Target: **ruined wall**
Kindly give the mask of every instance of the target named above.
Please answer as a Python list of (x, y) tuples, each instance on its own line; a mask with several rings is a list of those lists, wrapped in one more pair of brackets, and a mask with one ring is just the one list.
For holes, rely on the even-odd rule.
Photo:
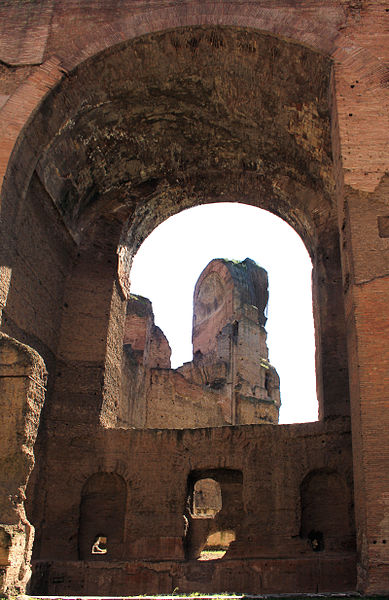
[[(4, 198), (1, 205), (2, 225), (1, 245), (2, 259), (2, 278), (0, 304), (2, 331), (39, 352), (50, 370), (54, 369), (56, 353), (58, 346), (58, 329), (62, 318), (64, 289), (66, 278), (71, 270), (75, 247), (74, 242), (59, 217), (48, 194), (37, 175), (30, 180), (27, 193), (30, 199), (26, 204), (20, 202), (20, 198), (14, 199), (9, 204)], [(23, 169), (23, 165), (18, 166)]]
[[(325, 423), (273, 426), (254, 425), (184, 430), (107, 430), (85, 437), (85, 431), (75, 438), (71, 449), (60, 443), (52, 474), (58, 485), (50, 490), (44, 504), (46, 518), (40, 551), (35, 553), (33, 591), (39, 594), (105, 594), (114, 589), (116, 594), (133, 593), (171, 593), (177, 586), (181, 592), (216, 592), (240, 590), (247, 593), (284, 592), (289, 589), (299, 592), (354, 589), (355, 581), (355, 535), (353, 510), (351, 438), (348, 419), (340, 419)], [(90, 554), (86, 563), (78, 563), (78, 535), (80, 519), (87, 517), (81, 509), (87, 483), (97, 473), (114, 474), (125, 481), (125, 490), (115, 496), (117, 501), (126, 502), (126, 514), (119, 553), (115, 532), (109, 525), (103, 531), (99, 514), (89, 513), (89, 523), (95, 522), (94, 535), (107, 535), (107, 554), (102, 556)], [(205, 475), (220, 480), (223, 508), (213, 519), (202, 521), (210, 531), (232, 530), (236, 537), (221, 560), (197, 561), (194, 544), (204, 544), (206, 535), (197, 532), (195, 542), (189, 507), (192, 482)], [(339, 480), (343, 494), (332, 498), (330, 493), (322, 494), (322, 483), (316, 486), (315, 477), (321, 481)], [(311, 483), (319, 501), (314, 513), (307, 511), (306, 481)], [(316, 551), (309, 536), (312, 530), (322, 531), (324, 548)], [(345, 521), (335, 539), (332, 532), (339, 524), (339, 514)], [(64, 473), (64, 460), (68, 466)]]
[(120, 408), (121, 414), (120, 425), (153, 428), (176, 428), (220, 426), (230, 424), (277, 423), (280, 404), (279, 377), (268, 360), (264, 313), (268, 298), (268, 284), (267, 273), (250, 259), (240, 262), (214, 258), (201, 273), (194, 290), (193, 335), (193, 360), (174, 371), (170, 370), (170, 348), (162, 331), (155, 326), (151, 304), (147, 299), (132, 295), (127, 303), (125, 327)]
[(146, 393), (148, 414), (146, 423), (149, 428), (177, 428), (181, 429), (199, 427), (220, 426), (228, 423), (229, 410), (228, 399), (222, 394), (209, 390), (204, 386), (192, 383), (183, 377), (180, 373), (152, 370), (150, 376)]
[[(219, 389), (229, 398), (230, 410), (229, 422), (233, 424), (262, 422), (277, 423), (280, 403), (279, 379), (276, 371), (268, 361), (268, 351), (264, 326), (266, 322), (265, 311), (268, 300), (268, 280), (266, 271), (247, 258), (243, 262), (216, 259), (210, 262), (200, 276), (195, 286), (194, 297), (193, 332), (192, 336), (195, 361), (208, 375), (209, 386)], [(223, 377), (222, 364), (226, 371)]]
[(148, 299), (131, 295), (127, 302), (126, 317), (124, 332), (123, 345), (127, 347), (128, 352), (132, 354), (139, 364), (149, 368), (157, 368), (170, 369), (170, 362), (171, 350), (168, 342), (162, 331), (155, 324), (151, 303)]
[[(64, 540), (45, 528), (41, 507), (47, 492), (65, 522), (77, 510), (78, 498), (69, 510), (60, 495), (64, 469), (54, 468), (60, 447), (65, 465), (71, 442), (85, 438), (92, 452), (96, 428), (120, 425), (119, 390), (129, 264), (139, 244), (158, 223), (181, 209), (206, 201), (244, 201), (275, 212), (299, 231), (312, 257), (318, 392), (321, 419), (351, 414), (358, 562), (358, 590), (387, 594), (389, 576), (388, 447), (388, 320), (387, 153), (387, 0), (305, 0), (294, 4), (287, 0), (220, 1), (196, 0), (149, 2), (84, 0), (61, 3), (44, 0), (37, 2), (2, 2), (0, 9), (0, 62), (1, 293), (2, 330), (38, 351), (49, 368), (48, 395), (38, 439), (38, 468), (34, 476), (36, 485), (27, 492), (33, 522), (38, 525), (36, 551), (49, 540), (58, 547)], [(270, 576), (278, 558), (249, 571), (257, 589), (274, 589), (279, 578)], [(296, 563), (289, 561), (284, 580), (288, 592), (296, 589)], [(317, 559), (301, 576), (301, 582), (322, 571), (322, 560)], [(224, 569), (224, 582), (243, 570), (241, 563)], [(78, 472), (76, 459), (65, 477), (72, 488)], [(143, 587), (150, 573), (143, 569), (133, 589)], [(88, 578), (86, 565), (73, 566), (81, 580)], [(154, 577), (155, 588), (169, 587), (163, 575)], [(111, 578), (116, 581), (127, 572), (121, 567)], [(338, 555), (331, 564), (335, 572), (340, 564)], [(339, 581), (329, 576), (329, 589)], [(98, 578), (98, 565), (89, 580)], [(106, 440), (105, 453), (114, 442)]]
[[(171, 350), (168, 342), (162, 331), (155, 324), (151, 303), (148, 299), (138, 296), (131, 295), (127, 303), (124, 330), (121, 372), (120, 397), (118, 426), (129, 426), (144, 427), (150, 421), (149, 402), (152, 403), (152, 396), (151, 389), (153, 373), (152, 369), (170, 369), (170, 362)], [(162, 401), (162, 417), (169, 418), (166, 406)], [(157, 399), (160, 395), (155, 388)]]

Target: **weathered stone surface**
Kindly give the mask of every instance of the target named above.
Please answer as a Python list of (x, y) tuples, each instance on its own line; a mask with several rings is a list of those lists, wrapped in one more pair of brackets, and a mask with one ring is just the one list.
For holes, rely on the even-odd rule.
[[(297, 3), (289, 0), (123, 0), (21, 1), (0, 4), (0, 155), (1, 200), (0, 243), (0, 303), (2, 331), (35, 349), (44, 359), (49, 371), (47, 400), (36, 445), (37, 467), (27, 494), (29, 519), (37, 528), (35, 554), (39, 559), (77, 560), (76, 534), (83, 484), (98, 471), (118, 474), (127, 482), (128, 515), (136, 515), (129, 526), (132, 556), (103, 570), (101, 564), (70, 563), (76, 579), (66, 580), (67, 566), (41, 564), (41, 589), (88, 590), (125, 593), (152, 590), (193, 589), (277, 590), (282, 580), (285, 591), (353, 588), (355, 572), (359, 591), (387, 594), (389, 577), (388, 465), (389, 461), (388, 384), (388, 240), (386, 236), (388, 148), (387, 73), (387, 0), (303, 0)], [(234, 439), (209, 429), (190, 432), (110, 431), (129, 417), (120, 413), (122, 346), (131, 259), (141, 242), (157, 224), (185, 207), (221, 200), (241, 201), (271, 210), (289, 222), (303, 238), (312, 258), (318, 396), (322, 423), (307, 425), (305, 441), (300, 444), (296, 428), (259, 427), (252, 430), (260, 450), (254, 451), (243, 426), (234, 429)], [(223, 467), (243, 471), (244, 516), (255, 514), (255, 537), (250, 544), (265, 562), (222, 561), (183, 563), (184, 506), (190, 472)], [(289, 543), (300, 542), (299, 525), (288, 525), (300, 512), (298, 486), (311, 494), (309, 472), (326, 473), (337, 491), (329, 467), (354, 487), (358, 569), (344, 551), (332, 556), (325, 550), (302, 562)], [(322, 429), (330, 428), (340, 416), (351, 415), (352, 446), (339, 429), (333, 449)], [(165, 546), (174, 564), (168, 573), (159, 562), (155, 570), (130, 560), (158, 554)], [(156, 356), (164, 353), (164, 341), (156, 334)], [(178, 455), (170, 436), (181, 437), (188, 446), (179, 445)], [(4, 471), (6, 497), (15, 492)], [(163, 504), (152, 498), (156, 486)], [(269, 547), (277, 558), (263, 558)], [(154, 522), (155, 515), (163, 514), (164, 524)], [(289, 533), (278, 537), (279, 526)], [(196, 368), (189, 373), (197, 383)], [(288, 548), (288, 559), (278, 558)]]
[[(219, 390), (227, 396), (228, 403), (224, 402), (223, 410), (228, 414), (228, 422), (233, 424), (264, 423), (277, 423), (280, 404), (279, 379), (276, 371), (268, 361), (268, 352), (264, 326), (266, 322), (265, 311), (268, 299), (268, 281), (266, 271), (248, 258), (241, 262), (217, 259), (210, 262), (199, 278), (194, 291), (193, 346), (195, 365), (203, 371), (208, 385)], [(222, 364), (226, 369), (225, 375), (221, 369)]]
[(35, 2), (24, 1), (17, 3), (11, 1), (5, 0), (0, 8), (0, 61), (12, 66), (42, 64), (51, 21), (53, 5), (53, 0), (46, 0)]
[(232, 424), (277, 423), (280, 404), (279, 380), (276, 370), (269, 364), (264, 325), (266, 320), (264, 314), (268, 297), (267, 273), (248, 258), (242, 263), (218, 259), (210, 262), (200, 276), (194, 292), (193, 341), (194, 360), (174, 371), (170, 370), (170, 347), (161, 330), (155, 326), (151, 305), (147, 299), (132, 295), (127, 303), (121, 392), (121, 425), (154, 428), (183, 428), (217, 426)]
[[(252, 425), (180, 430), (81, 430), (70, 446), (65, 443), (66, 433), (56, 438), (57, 448), (56, 457), (51, 463), (52, 484), (43, 502), (45, 521), (36, 529), (44, 529), (36, 556), (33, 586), (34, 594), (70, 594), (123, 593), (126, 585), (128, 593), (169, 593), (176, 587), (186, 592), (201, 591), (216, 592), (240, 590), (249, 593), (292, 589), (302, 591), (351, 590), (355, 584), (355, 542), (353, 508), (351, 439), (348, 418), (297, 425)], [(236, 537), (222, 560), (204, 561), (189, 560), (204, 542), (204, 533), (194, 532), (189, 502), (193, 482), (206, 476), (221, 481), (222, 509), (214, 519), (202, 521), (213, 530), (233, 530)], [(123, 543), (117, 544), (115, 530), (104, 532), (100, 515), (94, 510), (87, 515), (79, 509), (96, 473), (107, 482), (114, 476), (126, 484), (114, 503), (126, 503), (126, 518), (121, 530)], [(76, 562), (79, 557), (78, 533), (85, 530), (79, 516), (85, 517), (92, 536), (107, 534), (107, 555), (90, 555), (87, 563)], [(319, 488), (309, 501), (315, 512), (306, 512), (307, 482), (313, 482), (329, 481), (328, 494), (332, 495), (331, 481), (340, 481), (343, 492), (328, 503)], [(309, 538), (312, 527), (323, 527), (325, 551), (315, 552)], [(334, 537), (334, 529), (339, 526), (339, 515), (344, 515), (341, 529)], [(110, 504), (106, 503), (105, 519), (110, 520)], [(88, 576), (89, 565), (94, 575)], [(254, 575), (261, 572), (260, 581)], [(173, 573), (179, 574), (179, 584)]]
[(222, 593), (245, 589), (247, 593), (255, 595), (262, 594), (287, 593), (291, 588), (297, 593), (330, 592), (336, 579), (338, 592), (348, 592), (355, 588), (355, 578), (352, 574), (355, 570), (355, 556), (324, 558), (315, 556), (314, 558), (289, 559), (285, 558), (248, 559), (241, 561), (234, 559), (227, 561), (209, 561), (205, 562), (191, 561), (178, 563), (174, 561), (131, 561), (112, 563), (96, 563), (76, 561), (36, 562), (34, 568), (36, 587), (32, 589), (38, 593), (47, 593), (67, 595), (77, 595), (81, 593), (110, 596), (114, 584), (117, 595), (157, 594), (171, 595), (176, 589), (176, 594), (197, 593)]
[(17, 593), (24, 590), (30, 576), (30, 561), (34, 531), (25, 514), (24, 503), (27, 483), (34, 464), (33, 448), (37, 434), (41, 410), (45, 395), (46, 372), (44, 363), (38, 353), (4, 334), (0, 334), (0, 592)]

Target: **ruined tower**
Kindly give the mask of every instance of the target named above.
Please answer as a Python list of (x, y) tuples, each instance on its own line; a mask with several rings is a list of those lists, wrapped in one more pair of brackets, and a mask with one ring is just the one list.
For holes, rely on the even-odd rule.
[(229, 399), (231, 424), (264, 423), (278, 423), (278, 414), (280, 405), (279, 380), (276, 370), (269, 363), (265, 328), (266, 318), (265, 313), (268, 300), (268, 279), (266, 271), (247, 257), (243, 262), (221, 259), (212, 260), (201, 274), (195, 286), (194, 299), (193, 332), (193, 348), (195, 365), (213, 373), (208, 384), (214, 388), (224, 388)]
[(141, 296), (132, 296), (127, 304), (123, 360), (121, 412), (123, 425), (151, 428), (187, 428), (243, 424), (277, 423), (280, 404), (279, 379), (276, 370), (269, 364), (265, 327), (266, 320), (265, 311), (268, 299), (268, 280), (266, 271), (248, 258), (242, 262), (220, 259), (212, 260), (200, 275), (194, 290), (193, 338), (193, 360), (174, 370), (170, 370), (170, 348), (162, 331), (155, 326), (151, 303)]

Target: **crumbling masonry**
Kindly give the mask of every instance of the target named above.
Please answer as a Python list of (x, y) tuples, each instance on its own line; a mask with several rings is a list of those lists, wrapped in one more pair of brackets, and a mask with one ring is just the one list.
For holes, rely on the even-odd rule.
[(248, 258), (241, 263), (219, 259), (212, 261), (202, 273), (195, 287), (193, 325), (193, 360), (174, 371), (170, 370), (170, 347), (161, 330), (155, 326), (150, 302), (145, 298), (131, 296), (127, 304), (124, 340), (120, 426), (156, 428), (187, 428), (260, 423), (278, 423), (280, 400), (278, 375), (268, 360), (264, 312), (267, 302), (267, 273)]
[[(0, 399), (0, 591), (17, 592), (28, 588), (40, 594), (121, 595), (179, 591), (268, 593), (358, 590), (366, 593), (389, 594), (389, 306), (388, 49), (386, 0), (136, 0), (11, 1), (0, 2)], [(319, 422), (303, 424), (239, 424), (269, 416), (261, 394), (270, 381), (253, 391), (250, 361), (245, 359), (232, 380), (229, 369), (240, 362), (217, 359), (218, 348), (203, 334), (209, 288), (228, 302), (227, 264), (215, 265), (227, 293), (220, 294), (216, 278), (199, 286), (194, 338), (198, 343), (193, 364), (168, 375), (168, 362), (159, 365), (153, 419), (158, 419), (158, 396), (175, 409), (183, 428), (154, 428), (133, 385), (142, 385), (141, 370), (154, 376), (157, 355), (166, 358), (164, 337), (155, 330), (147, 350), (123, 343), (126, 333), (130, 295), (131, 260), (144, 239), (161, 221), (190, 206), (219, 201), (243, 202), (269, 210), (287, 221), (303, 239), (312, 260)], [(178, 379), (187, 390), (204, 389), (204, 405), (215, 395), (217, 411), (198, 427), (183, 427), (189, 417), (178, 400)], [(226, 337), (212, 337), (221, 346), (236, 335), (250, 336), (254, 321), (244, 302), (241, 316), (226, 323)], [(225, 556), (206, 561), (203, 555), (223, 550)], [(124, 410), (123, 398), (132, 398), (132, 410)], [(122, 376), (127, 362), (133, 375)]]

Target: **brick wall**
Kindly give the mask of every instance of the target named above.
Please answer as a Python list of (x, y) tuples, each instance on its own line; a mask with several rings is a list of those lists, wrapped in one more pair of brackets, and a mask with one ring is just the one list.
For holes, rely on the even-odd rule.
[[(118, 242), (133, 252), (157, 224), (178, 210), (206, 201), (243, 201), (264, 207), (286, 219), (303, 237), (313, 259), (318, 392), (322, 419), (351, 413), (358, 555), (358, 590), (387, 594), (389, 557), (387, 510), (389, 488), (387, 418), (388, 241), (383, 226), (387, 213), (388, 128), (387, 93), (387, 3), (383, 0), (344, 1), (305, 0), (293, 6), (289, 1), (215, 2), (208, 1), (112, 2), (93, 0), (62, 3), (47, 0), (37, 3), (2, 3), (0, 10), (0, 63), (1, 292), (2, 330), (39, 351), (49, 369), (48, 394), (38, 438), (38, 464), (35, 500), (30, 490), (31, 510), (40, 525), (39, 505), (47, 490), (51, 507), (61, 509), (59, 487), (64, 474), (53, 467), (58, 455), (57, 431), (64, 445), (65, 464), (70, 440), (91, 421), (110, 427), (120, 422), (118, 397), (126, 295), (116, 278)], [(175, 130), (171, 119), (149, 132), (142, 129), (145, 105), (154, 124), (153, 98), (160, 98), (163, 89), (168, 116), (180, 105), (186, 116)], [(257, 564), (256, 589), (272, 589), (272, 584)], [(172, 581), (164, 576), (154, 576), (155, 589), (167, 589)], [(102, 216), (105, 223), (97, 236), (87, 228)], [(41, 526), (35, 551), (51, 535)], [(131, 138), (137, 116), (128, 106), (139, 108), (136, 139)], [(108, 251), (100, 246), (102, 239), (115, 240)], [(296, 580), (285, 577), (291, 592), (298, 588)], [(176, 147), (183, 130), (190, 143)], [(135, 587), (140, 588), (147, 577), (137, 573)], [(75, 503), (60, 517), (65, 521), (76, 508)], [(85, 283), (94, 278), (93, 290)], [(195, 121), (193, 132), (185, 127)]]

